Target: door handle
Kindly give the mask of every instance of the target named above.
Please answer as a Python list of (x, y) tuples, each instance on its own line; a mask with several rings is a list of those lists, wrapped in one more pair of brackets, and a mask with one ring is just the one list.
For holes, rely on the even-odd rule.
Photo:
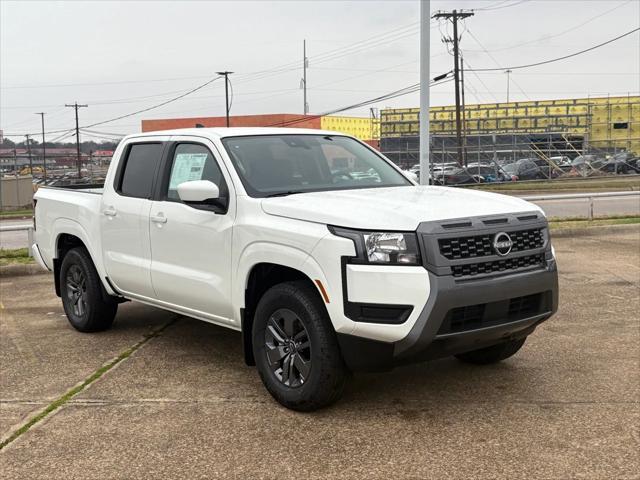
[(106, 207), (103, 211), (103, 214), (110, 217), (115, 217), (117, 214), (117, 212), (113, 206), (108, 206), (110, 207)]
[(159, 224), (163, 224), (167, 222), (167, 217), (165, 217), (163, 213), (160, 212), (159, 214), (155, 216), (153, 214), (150, 218), (152, 222)]

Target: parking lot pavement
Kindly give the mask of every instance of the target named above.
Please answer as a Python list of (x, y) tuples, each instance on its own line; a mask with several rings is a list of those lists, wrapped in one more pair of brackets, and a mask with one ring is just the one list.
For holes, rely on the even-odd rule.
[(61, 407), (0, 451), (0, 469), (6, 478), (283, 478), (291, 477), (394, 478), (637, 478), (640, 470), (640, 319), (640, 230), (555, 240), (560, 268), (561, 298), (559, 314), (539, 328), (516, 357), (495, 366), (473, 367), (448, 359), (404, 367), (385, 374), (356, 375), (339, 404), (311, 415), (292, 412), (277, 405), (263, 388), (256, 372), (242, 363), (239, 333), (139, 305), (123, 304), (112, 331), (90, 335), (78, 333), (68, 327), (48, 276), (2, 278), (1, 365), (1, 435), (6, 439), (22, 422), (108, 361), (162, 326), (167, 327)]

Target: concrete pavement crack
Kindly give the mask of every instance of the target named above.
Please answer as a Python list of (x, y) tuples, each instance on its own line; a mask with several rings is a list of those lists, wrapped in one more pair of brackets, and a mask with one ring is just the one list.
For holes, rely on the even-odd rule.
[(68, 390), (27, 421), (12, 433), (4, 440), (0, 442), (0, 451), (36, 425), (66, 404), (75, 396), (86, 389), (105, 374), (128, 358), (152, 339), (158, 336), (165, 330), (176, 322), (180, 317), (176, 316), (158, 328), (143, 336), (143, 339), (139, 341), (121, 353), (113, 359), (104, 364), (87, 377), (80, 383)]

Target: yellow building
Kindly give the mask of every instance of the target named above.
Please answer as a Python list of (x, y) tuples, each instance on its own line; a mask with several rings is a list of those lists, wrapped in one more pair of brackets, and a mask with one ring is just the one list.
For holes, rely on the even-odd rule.
[[(640, 154), (640, 96), (608, 97), (570, 99), (467, 105), (464, 114), (464, 124), (467, 135), (500, 134), (524, 134), (551, 133), (583, 136), (585, 149), (608, 151), (614, 149), (622, 149)], [(381, 135), (383, 142), (386, 138), (418, 136), (419, 131), (419, 109), (387, 109), (381, 111)], [(455, 106), (442, 106), (430, 108), (430, 131), (435, 135), (455, 135)]]
[(370, 118), (362, 117), (334, 116), (321, 116), (321, 129), (341, 132), (355, 137), (361, 140), (369, 140), (378, 139), (380, 135), (380, 124), (379, 120)]

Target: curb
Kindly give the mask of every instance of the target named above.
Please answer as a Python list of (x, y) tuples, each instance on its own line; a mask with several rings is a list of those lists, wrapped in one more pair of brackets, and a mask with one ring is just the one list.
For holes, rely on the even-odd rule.
[(15, 264), (0, 266), (0, 277), (5, 277), (22, 276), (31, 275), (47, 274), (52, 273), (41, 268), (37, 263), (32, 263), (28, 264)]
[(550, 230), (552, 238), (562, 238), (588, 236), (608, 234), (616, 234), (637, 231), (640, 235), (640, 224), (625, 224), (621, 225), (588, 226), (576, 228), (553, 228), (553, 225)]

